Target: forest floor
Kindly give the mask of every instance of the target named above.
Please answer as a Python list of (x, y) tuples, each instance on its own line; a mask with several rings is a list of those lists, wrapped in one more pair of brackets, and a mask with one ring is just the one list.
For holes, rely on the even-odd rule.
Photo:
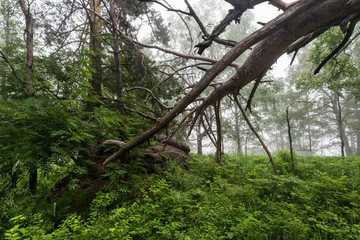
[(122, 164), (110, 163), (110, 170), (98, 179), (83, 178), (73, 179), (60, 191), (50, 193), (44, 191), (31, 199), (31, 204), (19, 201), (17, 215), (12, 217), (4, 226), (2, 235), (7, 239), (186, 239), (360, 239), (360, 157), (331, 157), (295, 156), (295, 172), (291, 171), (289, 151), (278, 151), (274, 158), (279, 171), (279, 176), (274, 176), (271, 165), (265, 156), (234, 156), (224, 155), (224, 163), (220, 165), (213, 163), (213, 156), (191, 155), (188, 162), (168, 161), (166, 166), (160, 166), (149, 172), (147, 164), (138, 159)]

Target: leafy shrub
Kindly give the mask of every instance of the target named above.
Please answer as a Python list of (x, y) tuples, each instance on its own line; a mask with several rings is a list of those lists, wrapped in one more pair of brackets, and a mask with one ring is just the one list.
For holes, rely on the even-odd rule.
[[(6, 233), (6, 239), (22, 239), (31, 235), (32, 239), (292, 239), (358, 239), (360, 232), (360, 196), (358, 189), (360, 179), (351, 175), (358, 174), (359, 158), (353, 157), (346, 161), (338, 158), (314, 157), (297, 157), (297, 174), (285, 171), (278, 177), (274, 176), (269, 161), (264, 157), (253, 157), (246, 159), (227, 156), (223, 165), (214, 165), (210, 156), (193, 155), (186, 169), (179, 163), (169, 163), (168, 167), (153, 175), (133, 175), (127, 185), (127, 191), (122, 192), (115, 188), (105, 189), (97, 194), (90, 207), (90, 213), (87, 218), (71, 213), (56, 229), (51, 229), (51, 223), (39, 224), (45, 216), (37, 215), (27, 217), (20, 215), (9, 222), (11, 226)], [(113, 178), (113, 181), (123, 180), (124, 166), (118, 168), (120, 174)], [(286, 159), (287, 154), (283, 153), (276, 157)], [(135, 196), (137, 197), (119, 197), (119, 194)], [(309, 173), (302, 173), (305, 169)]]

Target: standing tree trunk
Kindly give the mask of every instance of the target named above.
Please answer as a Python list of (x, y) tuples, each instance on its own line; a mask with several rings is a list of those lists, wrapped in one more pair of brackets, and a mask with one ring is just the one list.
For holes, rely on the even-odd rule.
[(290, 149), (290, 158), (292, 170), (294, 173), (295, 169), (294, 161), (293, 146), (292, 141), (291, 128), (289, 116), (289, 112), (288, 110), (290, 106), (291, 105), (287, 106), (286, 111), (286, 118), (288, 129), (288, 133)]
[(306, 93), (306, 110), (307, 126), (308, 136), (309, 146), (309, 150), (312, 154), (312, 141), (311, 124), (310, 111), (308, 105), (309, 101), (308, 97), (308, 93)]
[[(90, 57), (92, 62), (92, 67), (95, 71), (90, 82), (92, 89), (89, 98), (92, 100), (87, 101), (86, 110), (91, 113), (95, 107), (100, 107), (100, 102), (96, 99), (101, 95), (102, 73), (102, 65), (101, 50), (102, 52), (100, 36), (101, 32), (101, 23), (98, 15), (101, 16), (101, 0), (89, 0), (90, 8), (93, 12), (88, 12), (88, 18), (90, 26), (90, 47), (91, 53)], [(93, 94), (96, 97), (92, 97)]]
[[(18, 0), (25, 17), (26, 27), (25, 29), (26, 45), (27, 52), (25, 62), (25, 72), (26, 88), (27, 96), (30, 98), (34, 96), (33, 77), (33, 17), (30, 11), (30, 5), (26, 5), (25, 0)], [(35, 194), (37, 189), (37, 180), (38, 176), (36, 163), (31, 165), (29, 172), (29, 189), (32, 194)]]
[(215, 115), (216, 117), (217, 139), (216, 137), (216, 147), (215, 162), (219, 164), (223, 163), (222, 162), (222, 145), (223, 147), (222, 140), (222, 125), (220, 113), (221, 109), (221, 102), (219, 101), (214, 104)]
[(335, 116), (337, 127), (338, 129), (341, 146), (341, 156), (343, 157), (346, 155), (351, 155), (351, 151), (350, 147), (345, 131), (345, 127), (343, 123), (344, 123), (342, 115), (342, 110), (340, 98), (339, 94), (335, 91), (334, 92), (334, 93), (332, 101), (333, 108), (333, 112)]
[(10, 2), (11, 1), (7, 0), (4, 7), (3, 12), (4, 10), (4, 20), (5, 24), (4, 28), (5, 32), (5, 49), (6, 47), (5, 53), (7, 53), (7, 48), (9, 47), (10, 43), (10, 38), (11, 34), (10, 32), (11, 28), (10, 23), (10, 19), (11, 9)]
[(25, 30), (26, 44), (27, 53), (25, 63), (25, 70), (26, 74), (25, 76), (27, 85), (26, 86), (26, 90), (28, 97), (34, 97), (33, 78), (33, 26), (33, 17), (30, 11), (30, 6), (26, 5), (25, 0), (19, 0), (20, 5), (25, 17), (26, 26)]
[(240, 155), (242, 150), (241, 146), (240, 131), (240, 121), (238, 113), (238, 109), (235, 104), (234, 109), (235, 107), (235, 131), (236, 137), (235, 135), (237, 147), (237, 154)]
[(123, 92), (123, 85), (121, 68), (120, 55), (119, 39), (118, 34), (118, 27), (116, 13), (115, 14), (114, 0), (110, 0), (110, 14), (112, 25), (113, 46), (115, 64), (116, 82), (116, 91), (119, 103), (118, 107), (119, 113), (124, 114)]
[(197, 146), (197, 154), (198, 154), (202, 155), (203, 153), (202, 148), (202, 144), (203, 134), (201, 132), (201, 125), (199, 124), (200, 125), (196, 128), (196, 132)]

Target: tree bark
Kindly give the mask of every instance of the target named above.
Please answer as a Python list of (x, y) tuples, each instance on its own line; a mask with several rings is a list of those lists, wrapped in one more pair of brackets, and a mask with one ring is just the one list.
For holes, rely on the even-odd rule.
[(90, 58), (92, 62), (92, 67), (94, 70), (92, 77), (89, 82), (90, 82), (92, 88), (89, 94), (91, 100), (86, 102), (86, 111), (93, 112), (95, 107), (100, 107), (100, 103), (96, 100), (97, 97), (93, 98), (92, 95), (101, 96), (102, 72), (102, 62), (101, 53), (102, 49), (100, 37), (101, 31), (101, 24), (100, 19), (97, 15), (101, 16), (101, 0), (89, 0), (90, 8), (93, 12), (88, 12), (88, 18), (90, 26), (90, 44), (89, 46), (91, 51)]
[(121, 114), (124, 114), (123, 91), (123, 86), (122, 75), (120, 57), (120, 53), (119, 38), (117, 30), (118, 28), (117, 20), (115, 11), (114, 0), (110, 0), (110, 16), (112, 24), (113, 47), (115, 64), (116, 82), (116, 91), (119, 103), (118, 105), (118, 109)]
[[(255, 46), (250, 54), (242, 65), (232, 77), (211, 93), (199, 108), (205, 108), (222, 98), (234, 92), (234, 89), (239, 90), (261, 75), (267, 69), (286, 51), (289, 46), (298, 39), (311, 33), (321, 27), (326, 26), (329, 28), (333, 25), (339, 24), (353, 12), (359, 11), (360, 1), (352, 1), (350, 5), (347, 0), (331, 0), (323, 1), (303, 0), (290, 8), (281, 15), (275, 19), (266, 24), (263, 28), (278, 24), (282, 26)], [(282, 21), (290, 21), (286, 27), (281, 24), (286, 24)]]
[(257, 31), (238, 42), (227, 54), (210, 68), (192, 90), (180, 101), (174, 106), (170, 112), (163, 117), (158, 119), (155, 125), (124, 145), (120, 150), (108, 158), (104, 163), (105, 164), (137, 146), (158, 132), (167, 125), (191, 103), (195, 100), (212, 81), (220, 73), (229, 65), (239, 57), (245, 51), (256, 44), (249, 56), (233, 76), (219, 87), (215, 89), (197, 109), (197, 117), (194, 118), (194, 122), (208, 106), (212, 105), (227, 95), (236, 92), (262, 74), (284, 53), (291, 44), (302, 37), (312, 33), (321, 27), (328, 28), (339, 24), (350, 15), (360, 11), (360, 0), (325, 0), (321, 1), (315, 0), (302, 0), (290, 7), (282, 14)]
[(333, 107), (332, 105), (334, 116), (335, 114), (336, 123), (339, 135), (341, 148), (341, 156), (343, 157), (346, 155), (351, 155), (351, 151), (350, 147), (345, 131), (344, 120), (342, 114), (342, 108), (339, 94), (335, 91), (334, 92), (332, 103)]
[[(27, 52), (25, 62), (25, 72), (26, 88), (27, 96), (30, 98), (34, 96), (33, 77), (33, 18), (32, 14), (30, 10), (30, 5), (26, 5), (25, 0), (18, 0), (25, 17), (26, 26), (25, 30), (25, 34), (26, 40), (25, 38)], [(37, 186), (37, 168), (36, 164), (30, 164), (31, 166), (29, 170), (29, 189), (32, 194), (36, 194)]]
[(214, 108), (216, 119), (216, 126), (217, 132), (216, 145), (215, 162), (219, 164), (223, 163), (222, 162), (222, 140), (222, 126), (220, 113), (221, 109), (221, 105), (220, 101), (216, 103), (215, 102)]
[(197, 154), (201, 154), (199, 155), (203, 154), (202, 148), (202, 144), (203, 134), (201, 132), (201, 126), (200, 123), (196, 130), (198, 131), (196, 131), (197, 147)]
[(289, 116), (289, 110), (288, 110), (290, 106), (287, 106), (286, 111), (286, 118), (288, 130), (288, 134), (290, 150), (290, 157), (291, 167), (293, 172), (295, 171), (294, 158), (293, 147), (291, 131), (291, 128)]
[(25, 73), (26, 71), (25, 79), (27, 84), (26, 86), (26, 90), (28, 97), (30, 97), (34, 96), (33, 77), (33, 18), (32, 14), (30, 10), (30, 6), (26, 5), (25, 0), (19, 0), (19, 3), (24, 14), (26, 23), (25, 34), (26, 40), (25, 38), (27, 52), (25, 62)]

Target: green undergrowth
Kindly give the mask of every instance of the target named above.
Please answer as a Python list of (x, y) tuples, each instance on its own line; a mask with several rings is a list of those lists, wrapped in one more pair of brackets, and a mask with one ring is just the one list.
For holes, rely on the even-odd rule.
[(29, 215), (18, 215), (9, 221), (10, 226), (6, 231), (4, 239), (205, 239), (360, 239), (360, 157), (339, 158), (335, 157), (313, 157), (295, 156), (295, 172), (291, 170), (289, 151), (280, 151), (275, 158), (280, 175), (276, 177), (267, 158), (259, 156), (235, 157), (224, 155), (224, 164), (218, 165), (213, 162), (213, 156), (192, 155), (187, 165), (170, 161), (165, 168), (159, 169), (153, 174), (138, 174), (134, 171), (130, 174), (126, 168), (117, 167), (107, 176), (113, 184), (109, 184), (96, 194), (90, 205), (87, 216), (76, 213), (69, 212), (58, 226), (48, 217), (56, 212), (39, 212)]

